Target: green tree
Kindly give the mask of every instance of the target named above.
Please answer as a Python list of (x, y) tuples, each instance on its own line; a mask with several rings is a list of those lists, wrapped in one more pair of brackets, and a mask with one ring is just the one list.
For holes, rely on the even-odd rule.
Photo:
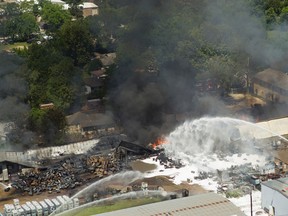
[(81, 18), (83, 15), (82, 10), (81, 10), (79, 5), (83, 3), (83, 0), (65, 0), (66, 3), (70, 6), (69, 10), (72, 16), (76, 17), (77, 18)]
[(12, 40), (24, 41), (28, 40), (29, 36), (33, 33), (35, 33), (39, 32), (39, 28), (36, 22), (36, 20), (34, 16), (32, 14), (28, 13), (24, 13), (19, 16), (14, 17), (8, 20), (7, 19), (6, 30), (6, 34), (10, 36), (11, 36)]
[(288, 22), (288, 6), (286, 7), (285, 7), (281, 10), (280, 19), (281, 22)]
[(74, 61), (74, 65), (79, 66), (83, 66), (90, 61), (92, 54), (94, 44), (87, 24), (84, 20), (77, 20), (75, 21), (67, 22), (61, 27), (59, 32), (58, 33), (57, 38), (59, 42), (59, 45), (65, 56), (71, 57)]
[(64, 11), (61, 5), (53, 4), (50, 2), (45, 2), (41, 13), (43, 19), (48, 25), (49, 31), (51, 31), (53, 32), (60, 28), (64, 23), (70, 20), (71, 20), (71, 16), (65, 9)]
[(15, 3), (7, 3), (3, 8), (5, 12), (4, 15), (7, 18), (9, 18), (20, 15), (20, 9), (19, 4)]

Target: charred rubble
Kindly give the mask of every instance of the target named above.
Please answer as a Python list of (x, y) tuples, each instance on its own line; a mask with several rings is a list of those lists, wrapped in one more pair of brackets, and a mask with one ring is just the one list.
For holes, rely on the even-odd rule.
[(11, 185), (13, 187), (22, 193), (28, 193), (29, 195), (40, 194), (43, 192), (54, 193), (59, 193), (64, 190), (72, 190), (79, 186), (86, 184), (117, 173), (121, 171), (130, 169), (128, 161), (129, 162), (134, 159), (146, 157), (154, 153), (154, 150), (140, 145), (121, 140), (119, 137), (107, 137), (103, 139), (93, 148), (86, 154), (78, 155), (72, 155), (56, 160), (50, 160), (48, 159), (40, 161), (41, 166), (29, 170), (23, 173), (17, 173)]

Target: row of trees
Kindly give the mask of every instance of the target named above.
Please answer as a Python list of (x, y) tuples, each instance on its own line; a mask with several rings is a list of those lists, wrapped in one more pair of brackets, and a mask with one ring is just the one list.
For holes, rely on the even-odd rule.
[[(65, 115), (67, 115), (76, 100), (82, 97), (83, 90), (82, 73), (84, 66), (89, 63), (95, 46), (95, 42), (89, 30), (88, 22), (81, 17), (81, 12), (75, 5), (81, 3), (78, 1), (70, 1), (71, 6), (71, 10), (63, 10), (62, 6), (46, 1), (39, 1), (38, 5), (31, 1), (25, 1), (19, 4), (13, 3), (9, 3), (3, 6), (5, 13), (3, 13), (0, 21), (1, 31), (1, 36), (9, 37), (13, 42), (18, 41), (26, 41), (32, 37), (38, 37), (39, 33), (40, 25), (44, 22), (46, 26), (46, 34), (50, 36), (41, 43), (33, 43), (27, 48), (17, 51), (26, 61), (26, 65), (22, 71), (28, 86), (28, 91), (24, 102), (30, 105), (30, 109), (26, 124), (27, 128), (35, 132), (42, 137), (42, 141), (46, 143), (60, 142), (66, 125)], [(55, 108), (46, 110), (40, 109), (40, 104), (53, 103)], [(41, 17), (42, 23), (35, 22)], [(73, 17), (78, 19), (72, 21)]]
[[(194, 84), (197, 80), (211, 78), (219, 80), (222, 89), (228, 90), (234, 85), (242, 84), (247, 74), (267, 65), (283, 57), (284, 41), (277, 41), (278, 46), (273, 43), (275, 39), (267, 37), (269, 20), (267, 12), (270, 8), (278, 12), (277, 16), (281, 17), (286, 3), (279, 0), (281, 4), (281, 13), (271, 1), (261, 0), (257, 1), (245, 0), (241, 1), (235, 0), (230, 1), (222, 0), (209, 1), (205, 0), (183, 0), (179, 1), (167, 0), (127, 0), (123, 1), (113, 0), (99, 1), (100, 15), (84, 19), (78, 15), (77, 8), (78, 1), (70, 1), (71, 11), (63, 11), (59, 6), (44, 2), (40, 10), (34, 6), (17, 14), (14, 9), (5, 15), (4, 26), (14, 18), (28, 15), (35, 18), (39, 13), (48, 26), (49, 32), (54, 38), (39, 45), (33, 43), (24, 54), (28, 69), (25, 74), (28, 82), (29, 90), (27, 101), (31, 107), (30, 118), (30, 128), (40, 132), (51, 131), (51, 125), (55, 125), (55, 129), (48, 135), (55, 134), (63, 129), (65, 122), (60, 121), (73, 105), (79, 95), (83, 71), (91, 66), (90, 61), (93, 51), (105, 53), (113, 51), (117, 51), (117, 65), (111, 73), (111, 79), (109, 93), (114, 108), (122, 122), (134, 135), (151, 137), (143, 132), (155, 131), (155, 126), (163, 123), (161, 112), (184, 112), (194, 110), (199, 100), (194, 97)], [(39, 104), (52, 102), (55, 104), (55, 112), (39, 110)], [(25, 38), (29, 33), (22, 34), (17, 33), (13, 34)], [(71, 21), (71, 17), (76, 17), (76, 21)]]
[(66, 1), (70, 6), (70, 10), (63, 10), (62, 5), (54, 4), (46, 0), (41, 0), (37, 4), (33, 1), (24, 1), (19, 3), (11, 3), (3, 4), (2, 8), (3, 12), (0, 16), (0, 36), (10, 37), (14, 41), (26, 41), (32, 36), (39, 34), (40, 30), (40, 25), (39, 20), (45, 25), (41, 27), (45, 27), (49, 33), (55, 33), (65, 22), (70, 21), (72, 17), (81, 18), (82, 16), (82, 12), (78, 6), (82, 1)]

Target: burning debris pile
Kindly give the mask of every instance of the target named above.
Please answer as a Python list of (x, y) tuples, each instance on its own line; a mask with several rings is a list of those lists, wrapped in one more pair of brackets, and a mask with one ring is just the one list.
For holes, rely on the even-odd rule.
[(183, 165), (180, 160), (178, 160), (176, 161), (166, 156), (164, 152), (159, 152), (159, 153), (154, 160), (157, 162), (158, 160), (160, 163), (160, 165), (164, 165), (165, 169), (170, 168), (179, 168), (183, 167)]

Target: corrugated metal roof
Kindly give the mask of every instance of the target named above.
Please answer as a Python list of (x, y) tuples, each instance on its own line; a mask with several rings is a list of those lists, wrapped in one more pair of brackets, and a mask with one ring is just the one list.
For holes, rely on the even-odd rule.
[(262, 181), (262, 185), (264, 185), (275, 190), (279, 192), (283, 195), (288, 198), (288, 177), (284, 178), (282, 178), (274, 180), (263, 182)]
[(237, 207), (227, 199), (215, 193), (206, 193), (188, 197), (159, 202), (131, 208), (115, 211), (107, 213), (99, 214), (97, 215), (106, 216), (130, 216), (128, 215), (135, 216), (170, 216), (170, 215), (177, 216), (189, 216), (193, 215), (210, 216), (245, 216), (245, 214)]

